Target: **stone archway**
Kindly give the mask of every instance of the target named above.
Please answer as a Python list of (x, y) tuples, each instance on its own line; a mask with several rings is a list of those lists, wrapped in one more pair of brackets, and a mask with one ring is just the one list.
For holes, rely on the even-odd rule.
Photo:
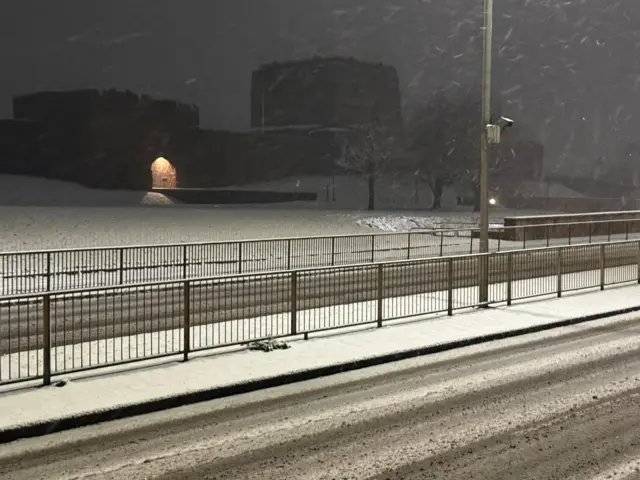
[(158, 157), (151, 165), (152, 181), (152, 188), (157, 189), (173, 189), (177, 188), (177, 176), (175, 167), (166, 159), (162, 157)]

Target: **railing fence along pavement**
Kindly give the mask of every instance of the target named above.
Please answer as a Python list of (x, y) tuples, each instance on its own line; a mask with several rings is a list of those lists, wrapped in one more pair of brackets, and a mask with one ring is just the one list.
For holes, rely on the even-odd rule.
[(186, 361), (191, 352), (273, 338), (290, 336), (371, 323), (382, 326), (385, 321), (434, 313), (452, 314), (455, 310), (478, 306), (478, 270), (481, 258), (489, 260), (490, 304), (546, 295), (560, 295), (564, 292), (629, 282), (640, 282), (640, 241), (636, 240), (478, 254), (344, 266), (286, 270), (267, 273), (252, 273), (213, 277), (0, 297), (0, 384), (41, 378), (48, 385), (53, 375), (171, 355), (182, 355)]
[[(445, 230), (421, 231), (317, 237), (308, 237), (167, 245), (128, 246), (66, 250), (35, 251), (0, 253), (0, 296), (111, 286), (132, 285), (137, 283), (192, 279), (224, 275), (371, 263), (470, 254), (478, 251), (477, 229)], [(490, 230), (497, 239), (490, 240), (490, 247), (493, 252), (558, 245), (631, 239), (640, 228), (640, 220), (603, 221), (507, 227)], [(553, 238), (560, 228), (566, 228), (562, 238)], [(517, 240), (508, 241), (501, 238), (508, 233)]]

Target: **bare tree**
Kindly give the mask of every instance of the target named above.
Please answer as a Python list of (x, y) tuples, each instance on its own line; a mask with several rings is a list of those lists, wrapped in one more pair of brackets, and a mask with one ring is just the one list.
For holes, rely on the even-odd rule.
[[(447, 95), (443, 90), (434, 93), (429, 101), (417, 108), (409, 124), (410, 149), (414, 154), (419, 171), (424, 173), (433, 192), (433, 209), (440, 209), (444, 188), (455, 183), (467, 184), (473, 188), (476, 209), (479, 205), (479, 175), (480, 165), (479, 160), (481, 124), (481, 97), (470, 92), (456, 95)], [(501, 157), (493, 155), (490, 168), (493, 173), (501, 168)]]
[(363, 125), (353, 126), (343, 140), (342, 156), (335, 162), (343, 169), (360, 174), (366, 175), (368, 183), (368, 210), (375, 210), (375, 191), (376, 179), (383, 171), (387, 169), (396, 155), (397, 149), (396, 138), (391, 134), (390, 129), (376, 122)]
[(603, 174), (604, 180), (613, 183), (632, 186), (636, 188), (640, 186), (640, 141), (633, 141), (625, 145), (619, 158), (615, 159), (611, 162), (599, 161), (601, 165), (605, 166)]

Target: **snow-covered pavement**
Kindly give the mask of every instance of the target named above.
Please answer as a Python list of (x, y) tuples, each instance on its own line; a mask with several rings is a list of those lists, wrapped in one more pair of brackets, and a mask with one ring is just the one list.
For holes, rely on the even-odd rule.
[(426, 316), (403, 321), (387, 322), (384, 328), (363, 326), (346, 329), (339, 334), (335, 332), (313, 334), (309, 340), (293, 339), (290, 349), (265, 354), (244, 349), (212, 355), (203, 354), (185, 363), (157, 359), (146, 364), (147, 368), (130, 371), (124, 366), (102, 369), (97, 377), (88, 372), (67, 375), (68, 384), (61, 388), (24, 388), (14, 391), (16, 387), (6, 386), (0, 398), (0, 430), (11, 429), (21, 425), (38, 423), (100, 411), (109, 410), (195, 392), (205, 391), (236, 384), (242, 384), (263, 379), (381, 356), (545, 325), (601, 314), (614, 310), (633, 309), (639, 307), (640, 285), (607, 289), (602, 292), (567, 294), (564, 298), (539, 301), (519, 302), (511, 306), (458, 314), (451, 317)]

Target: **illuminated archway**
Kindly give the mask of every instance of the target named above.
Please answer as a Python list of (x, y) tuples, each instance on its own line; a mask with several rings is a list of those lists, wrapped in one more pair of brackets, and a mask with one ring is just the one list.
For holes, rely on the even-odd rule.
[(154, 161), (151, 166), (152, 178), (152, 187), (162, 189), (173, 189), (177, 188), (177, 181), (176, 170), (170, 162), (162, 157), (160, 157)]

